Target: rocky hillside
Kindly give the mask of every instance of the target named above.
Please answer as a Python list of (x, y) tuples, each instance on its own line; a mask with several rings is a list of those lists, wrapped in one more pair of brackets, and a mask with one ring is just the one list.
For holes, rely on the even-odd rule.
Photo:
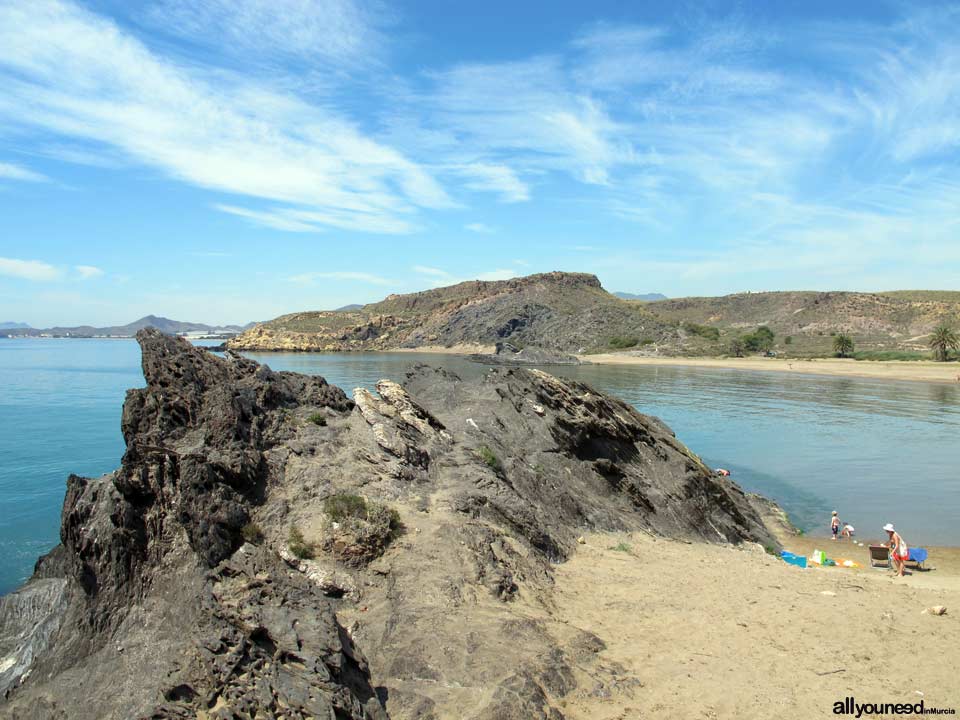
[(607, 347), (612, 339), (625, 336), (652, 340), (670, 336), (675, 331), (656, 319), (642, 304), (626, 302), (604, 291), (595, 275), (554, 272), (495, 282), (470, 281), (449, 287), (405, 295), (394, 295), (353, 312), (306, 312), (287, 315), (262, 324), (230, 341), (229, 347), (239, 350), (376, 350), (430, 346), (482, 345), (491, 347), (498, 341), (507, 340), (516, 345), (531, 345), (569, 353)]
[(69, 477), (62, 517), (61, 544), (39, 561), (32, 580), (0, 603), (0, 716), (26, 719), (233, 718), (563, 718), (557, 704), (571, 692), (630, 693), (640, 682), (600, 656), (602, 640), (555, 616), (552, 575), (586, 530), (634, 530), (699, 542), (776, 544), (738, 486), (715, 476), (662, 423), (584, 385), (535, 370), (497, 368), (473, 382), (421, 365), (399, 383), (381, 380), (375, 393), (356, 389), (353, 400), (320, 378), (277, 372), (228, 352), (224, 359), (152, 329), (139, 332), (146, 388), (128, 391), (121, 424), (127, 447), (119, 470), (99, 478)]
[(347, 350), (381, 350), (435, 346), (494, 346), (497, 341), (570, 353), (642, 348), (660, 354), (716, 354), (724, 352), (731, 338), (767, 324), (779, 336), (779, 350), (784, 350), (783, 340), (790, 335), (794, 354), (830, 353), (833, 332), (852, 333), (859, 349), (923, 349), (926, 335), (940, 321), (960, 327), (960, 293), (916, 291), (895, 293), (807, 292), (748, 293), (716, 297), (698, 297), (642, 302), (622, 299), (605, 291), (594, 275), (555, 272), (496, 282), (474, 281), (408, 295), (392, 295), (380, 302), (345, 311), (295, 313), (258, 325), (227, 343), (234, 350), (342, 351)]
[[(695, 297), (665, 300), (646, 304), (647, 308), (663, 322), (677, 325), (679, 331), (689, 337), (696, 335), (689, 330), (691, 323), (717, 328), (721, 333), (721, 340), (765, 325), (775, 332), (781, 341), (788, 336), (792, 337), (794, 351), (830, 351), (831, 334), (842, 332), (853, 336), (859, 349), (926, 349), (926, 336), (937, 324), (944, 323), (960, 329), (960, 293), (924, 291), (885, 293), (833, 292), (787, 292), (747, 293), (716, 297)], [(701, 341), (700, 347), (710, 347)]]

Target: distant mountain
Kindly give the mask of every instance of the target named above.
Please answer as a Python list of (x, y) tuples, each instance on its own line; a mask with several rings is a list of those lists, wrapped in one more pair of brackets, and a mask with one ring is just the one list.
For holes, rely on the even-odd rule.
[(20, 322), (10, 321), (4, 321), (0, 323), (0, 330), (15, 329), (30, 329), (31, 327), (29, 324)]
[(356, 311), (360, 310), (363, 306), (362, 304), (349, 304), (335, 309), (334, 312), (349, 312)]
[(613, 292), (612, 294), (622, 299), (629, 300), (635, 300), (651, 302), (655, 301), (668, 299), (666, 295), (659, 293), (636, 294), (624, 292)]
[(195, 332), (214, 334), (236, 334), (253, 327), (255, 323), (244, 325), (211, 326), (206, 324), (178, 321), (153, 315), (148, 315), (126, 325), (103, 327), (84, 326), (64, 327), (60, 326), (42, 329), (38, 329), (22, 324), (18, 327), (3, 327), (4, 335), (25, 337), (34, 336), (77, 337), (133, 337), (138, 330), (148, 327), (153, 327), (166, 334), (181, 334)]

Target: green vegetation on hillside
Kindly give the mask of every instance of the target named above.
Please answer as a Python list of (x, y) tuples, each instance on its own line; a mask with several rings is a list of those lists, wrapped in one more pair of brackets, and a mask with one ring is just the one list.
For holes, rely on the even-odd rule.
[(849, 335), (842, 333), (834, 335), (833, 346), (834, 350), (837, 356), (841, 358), (846, 358), (853, 355), (855, 348), (853, 339)]
[(933, 351), (936, 361), (945, 362), (949, 357), (950, 350), (956, 351), (960, 346), (960, 339), (950, 326), (940, 325), (933, 330), (928, 341), (929, 346)]
[[(509, 342), (519, 347), (539, 347), (573, 353), (591, 353), (629, 349), (654, 342), (659, 355), (755, 354), (771, 351), (793, 358), (833, 356), (836, 332), (856, 338), (856, 350), (871, 353), (923, 352), (928, 346), (928, 337), (936, 326), (960, 327), (960, 291), (909, 291), (882, 293), (834, 292), (781, 292), (741, 293), (720, 297), (690, 297), (639, 303), (623, 300), (606, 292), (594, 276), (581, 273), (545, 273), (503, 281), (471, 281), (411, 294), (391, 296), (353, 312), (296, 312), (260, 325), (227, 344), (235, 349), (312, 350), (374, 350)], [(940, 358), (953, 356), (949, 345), (944, 352), (934, 351)]]

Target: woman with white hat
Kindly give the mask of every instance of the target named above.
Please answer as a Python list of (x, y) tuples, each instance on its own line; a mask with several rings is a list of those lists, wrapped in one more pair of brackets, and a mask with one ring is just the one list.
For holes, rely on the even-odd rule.
[(887, 532), (889, 541), (887, 546), (890, 550), (891, 556), (893, 560), (897, 576), (903, 577), (905, 563), (909, 558), (909, 552), (908, 547), (891, 523), (888, 523), (882, 528)]

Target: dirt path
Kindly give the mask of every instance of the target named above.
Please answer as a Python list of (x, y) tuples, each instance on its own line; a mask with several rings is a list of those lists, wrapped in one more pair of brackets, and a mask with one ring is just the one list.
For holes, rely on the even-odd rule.
[[(599, 720), (642, 717), (685, 718), (833, 718), (833, 703), (852, 695), (860, 702), (926, 702), (926, 706), (960, 708), (960, 642), (960, 596), (955, 575), (946, 569), (896, 580), (881, 571), (791, 567), (756, 547), (746, 550), (661, 540), (642, 535), (629, 536), (590, 535), (575, 557), (556, 569), (556, 600), (561, 620), (596, 634), (607, 644), (600, 661), (621, 664), (625, 675), (638, 677), (642, 686), (603, 699), (582, 695), (568, 698), (564, 711), (568, 718)], [(950, 610), (942, 617), (922, 613), (924, 607), (945, 604)], [(630, 551), (612, 549), (622, 542)]]

